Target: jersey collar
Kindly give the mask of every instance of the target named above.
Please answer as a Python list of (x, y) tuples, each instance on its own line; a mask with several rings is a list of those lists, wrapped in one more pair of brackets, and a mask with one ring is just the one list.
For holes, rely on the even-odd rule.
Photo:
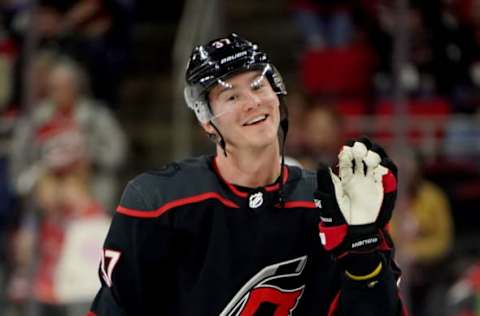
[[(249, 194), (248, 192), (244, 192), (240, 190), (234, 185), (226, 180), (221, 174), (215, 161), (215, 156), (212, 156), (211, 161), (212, 167), (217, 176), (221, 179), (224, 184), (237, 196), (244, 198), (247, 198)], [(281, 184), (277, 181), (276, 183), (263, 187), (263, 189), (267, 192), (273, 192), (278, 190)], [(284, 166), (283, 178), (282, 180), (284, 185), (287, 183), (289, 175), (289, 170), (287, 166)]]

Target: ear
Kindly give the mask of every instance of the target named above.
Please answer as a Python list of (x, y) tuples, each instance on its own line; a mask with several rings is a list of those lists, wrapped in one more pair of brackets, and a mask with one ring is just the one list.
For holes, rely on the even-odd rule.
[(218, 140), (219, 138), (215, 129), (210, 122), (206, 123), (201, 123), (202, 128), (204, 129), (207, 134), (209, 139), (214, 143), (218, 143)]
[(216, 130), (209, 121), (206, 123), (201, 123), (202, 128), (204, 129), (207, 134), (209, 138), (212, 142), (216, 143), (219, 141), (219, 137)]
[(202, 128), (206, 131), (206, 133), (210, 135), (211, 134), (216, 134), (216, 132), (214, 128), (213, 127), (210, 122), (206, 122), (208, 123), (201, 123)]

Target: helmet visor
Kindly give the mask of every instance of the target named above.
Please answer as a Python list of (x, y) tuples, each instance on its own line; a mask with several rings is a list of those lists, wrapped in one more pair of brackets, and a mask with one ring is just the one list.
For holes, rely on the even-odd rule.
[[(272, 88), (276, 94), (285, 94), (285, 89), (278, 89), (277, 82), (282, 81), (279, 73), (269, 64), (257, 64), (240, 71), (238, 69), (225, 74), (211, 83), (208, 88), (204, 88), (187, 86), (184, 91), (185, 99), (189, 107), (194, 110), (200, 122), (204, 123), (218, 118), (234, 110), (235, 106), (237, 106), (248, 100), (252, 92), (260, 96), (267, 91), (266, 87)], [(208, 95), (213, 88), (222, 90), (220, 96), (222, 102), (226, 103), (231, 106), (227, 106), (219, 113), (212, 114), (209, 104)], [(233, 76), (241, 73), (253, 71), (258, 75), (252, 77), (250, 84), (248, 86), (248, 92), (231, 84), (228, 80)]]

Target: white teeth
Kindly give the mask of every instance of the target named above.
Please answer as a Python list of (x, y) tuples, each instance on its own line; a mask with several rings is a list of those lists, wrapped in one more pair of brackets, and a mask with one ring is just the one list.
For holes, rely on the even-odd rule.
[(266, 119), (267, 116), (265, 115), (261, 115), (256, 117), (255, 117), (252, 119), (246, 122), (244, 125), (249, 125), (254, 124), (265, 119)]

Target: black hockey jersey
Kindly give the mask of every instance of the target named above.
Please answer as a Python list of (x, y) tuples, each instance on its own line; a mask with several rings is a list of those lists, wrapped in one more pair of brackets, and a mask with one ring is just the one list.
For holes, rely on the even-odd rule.
[(93, 303), (90, 315), (163, 315), (278, 316), (301, 315), (401, 315), (401, 305), (397, 292), (394, 273), (386, 256), (384, 269), (375, 281), (367, 283), (348, 279), (322, 247), (318, 232), (319, 214), (313, 202), (313, 193), (316, 183), (315, 174), (290, 166), (284, 168), (283, 190), (285, 197), (284, 206), (278, 205), (279, 183), (259, 188), (240, 188), (225, 181), (218, 172), (213, 157), (204, 156), (168, 165), (161, 170), (147, 172), (130, 181), (125, 190), (112, 222), (104, 247), (100, 269), (102, 286)]

